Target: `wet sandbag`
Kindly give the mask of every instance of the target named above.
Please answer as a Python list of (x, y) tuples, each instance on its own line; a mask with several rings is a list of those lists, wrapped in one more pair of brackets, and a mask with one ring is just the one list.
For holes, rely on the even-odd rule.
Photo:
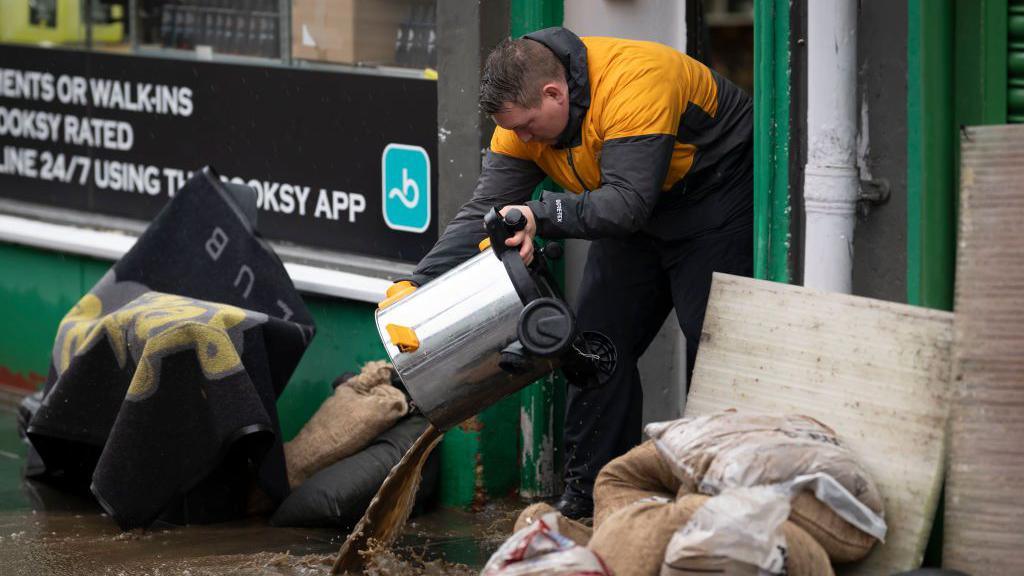
[[(649, 425), (645, 431), (654, 439), (659, 453), (684, 485), (694, 485), (701, 493), (716, 494), (727, 488), (783, 483), (801, 475), (823, 473), (832, 477), (856, 499), (880, 517), (883, 512), (881, 497), (875, 483), (853, 454), (829, 427), (810, 417), (798, 415), (773, 416), (726, 411), (705, 416)], [(793, 500), (790, 518), (816, 539), (835, 562), (848, 562), (863, 559), (878, 541), (836, 515), (835, 511), (805, 490)]]
[[(281, 526), (335, 527), (349, 530), (357, 523), (390, 471), (427, 427), (428, 422), (423, 416), (415, 414), (406, 417), (375, 439), (363, 450), (341, 460), (316, 473), (293, 491), (277, 510), (271, 519), (272, 525)], [(427, 462), (423, 470), (420, 488), (416, 498), (418, 504), (429, 502), (436, 488), (439, 469), (439, 458), (436, 452)]]
[(548, 514), (553, 514), (557, 521), (558, 531), (578, 545), (583, 546), (587, 545), (592, 535), (593, 529), (580, 522), (571, 519), (564, 516), (548, 503), (540, 502), (532, 505), (523, 510), (518, 517), (514, 525), (513, 534)]
[[(661, 575), (666, 576), (713, 573), (756, 576), (760, 574), (780, 576), (790, 574), (826, 575), (832, 573), (829, 560), (823, 549), (806, 534), (787, 534), (784, 525), (788, 524), (798, 532), (799, 528), (786, 520), (790, 511), (790, 493), (778, 486), (755, 486), (728, 489), (704, 502), (674, 534), (667, 545)], [(802, 560), (816, 558), (820, 561), (808, 564)], [(790, 557), (791, 546), (793, 553), (799, 556), (799, 560)]]
[(600, 525), (596, 527), (587, 547), (596, 552), (605, 562), (614, 574), (625, 574), (642, 576), (659, 574), (667, 546), (675, 531), (687, 523), (694, 512), (707, 500), (707, 496), (695, 494), (685, 494), (678, 499), (654, 497), (636, 501), (608, 515)]
[[(658, 452), (653, 440), (649, 440), (610, 462), (601, 469), (595, 483), (594, 492), (594, 526), (598, 528), (609, 515), (639, 500), (655, 496), (674, 498), (681, 487), (681, 482)], [(694, 486), (688, 485), (684, 491), (688, 493), (696, 491)]]
[(320, 407), (291, 442), (284, 444), (289, 483), (292, 488), (297, 487), (311, 475), (337, 461), (361, 450), (379, 435), (393, 426), (409, 409), (404, 393), (390, 384), (392, 371), (385, 361), (368, 362), (358, 374), (336, 387), (334, 392)]
[[(594, 527), (599, 527), (604, 519), (616, 511), (642, 499), (656, 496), (671, 497), (680, 490), (684, 493), (696, 492), (695, 480), (690, 477), (686, 483), (674, 476), (671, 468), (657, 450), (653, 440), (649, 440), (607, 464), (598, 475), (594, 490)], [(845, 521), (808, 491), (803, 491), (792, 500), (789, 519), (814, 538), (827, 552), (832, 561), (838, 563), (850, 562), (864, 557), (877, 542), (874, 538)]]
[[(704, 495), (686, 493), (684, 487), (674, 502), (655, 497), (639, 501), (611, 513), (595, 531), (587, 547), (599, 555), (614, 573), (641, 576), (691, 576), (711, 574), (737, 575), (749, 573), (753, 576), (758, 576), (757, 567), (744, 565), (730, 559), (713, 556), (668, 557), (670, 543), (675, 535), (711, 497)], [(786, 545), (786, 568), (788, 576), (830, 576), (834, 574), (827, 555), (822, 547), (804, 531), (791, 521), (782, 523), (782, 531)]]
[(865, 557), (877, 542), (875, 538), (855, 527), (841, 518), (825, 504), (820, 501), (809, 491), (803, 491), (792, 500), (789, 519), (815, 540), (825, 551), (833, 563), (844, 563), (856, 561)]
[[(787, 520), (782, 526), (787, 550), (785, 573), (788, 576), (835, 576), (827, 554), (822, 546), (806, 532), (794, 523)], [(758, 567), (747, 564), (742, 564), (730, 559), (718, 556), (706, 556), (668, 559), (667, 555), (659, 576), (702, 576), (713, 575), (744, 576), (760, 576)]]

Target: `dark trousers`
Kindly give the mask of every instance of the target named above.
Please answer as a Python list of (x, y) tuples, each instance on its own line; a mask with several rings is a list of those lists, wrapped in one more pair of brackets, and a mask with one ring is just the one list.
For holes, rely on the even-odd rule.
[(592, 242), (583, 276), (577, 314), (580, 329), (600, 331), (612, 339), (617, 349), (618, 365), (608, 381), (592, 389), (568, 385), (565, 426), (566, 464), (565, 476), (567, 493), (590, 497), (597, 474), (604, 465), (639, 443), (641, 437), (642, 391), (637, 362), (657, 333), (673, 306), (686, 339), (687, 385), (694, 367), (713, 271), (751, 277), (753, 269), (752, 183), (748, 173), (733, 181), (734, 186), (689, 208), (691, 214), (705, 212), (712, 221), (712, 226), (674, 240), (666, 240), (642, 233), (623, 239), (603, 239)]

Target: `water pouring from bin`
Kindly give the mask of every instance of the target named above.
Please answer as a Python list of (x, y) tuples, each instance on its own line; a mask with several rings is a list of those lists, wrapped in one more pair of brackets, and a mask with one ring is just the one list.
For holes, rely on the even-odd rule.
[(385, 348), (414, 405), (432, 424), (392, 471), (340, 551), (333, 573), (356, 568), (364, 562), (361, 554), (370, 546), (387, 547), (407, 518), (423, 462), (440, 439), (442, 433), (561, 366), (574, 383), (597, 386), (615, 369), (616, 353), (611, 341), (600, 332), (578, 332), (574, 315), (566, 303), (549, 268), (547, 260), (561, 257), (561, 246), (551, 243), (537, 253), (528, 267), (517, 251), (504, 243), (527, 225), (525, 215), (512, 209), (503, 217), (496, 207), (485, 215), (484, 225), (488, 235), (480, 245), (481, 253), (423, 286), (396, 285), (375, 313), (375, 323)]

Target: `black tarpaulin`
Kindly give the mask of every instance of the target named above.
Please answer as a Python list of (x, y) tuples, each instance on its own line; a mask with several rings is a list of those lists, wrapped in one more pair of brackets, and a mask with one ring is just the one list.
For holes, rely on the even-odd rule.
[(277, 503), (288, 492), (276, 402), (315, 331), (313, 320), (277, 256), (254, 229), (256, 195), (248, 188), (224, 184), (210, 168), (196, 173), (157, 216), (129, 252), (65, 315), (56, 336), (43, 402), (29, 424), (28, 437), (45, 465), (39, 475), (87, 486), (123, 529), (149, 525), (158, 518), (180, 522), (210, 522), (243, 515), (248, 490), (253, 480)]

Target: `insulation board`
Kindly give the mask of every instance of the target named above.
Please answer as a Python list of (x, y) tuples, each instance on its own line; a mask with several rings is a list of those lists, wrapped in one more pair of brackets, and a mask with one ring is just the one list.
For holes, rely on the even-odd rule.
[(961, 133), (961, 198), (956, 273), (953, 380), (950, 462), (946, 490), (944, 564), (977, 575), (1024, 574), (1024, 125), (968, 128)]
[(794, 413), (809, 415), (832, 427), (855, 453), (878, 484), (883, 497), (888, 530), (885, 544), (876, 547), (868, 558), (856, 564), (836, 567), (839, 574), (890, 574), (920, 566), (940, 496), (946, 451), (945, 432), (949, 409), (953, 313), (715, 273), (685, 415), (697, 416), (725, 409), (779, 414)]

